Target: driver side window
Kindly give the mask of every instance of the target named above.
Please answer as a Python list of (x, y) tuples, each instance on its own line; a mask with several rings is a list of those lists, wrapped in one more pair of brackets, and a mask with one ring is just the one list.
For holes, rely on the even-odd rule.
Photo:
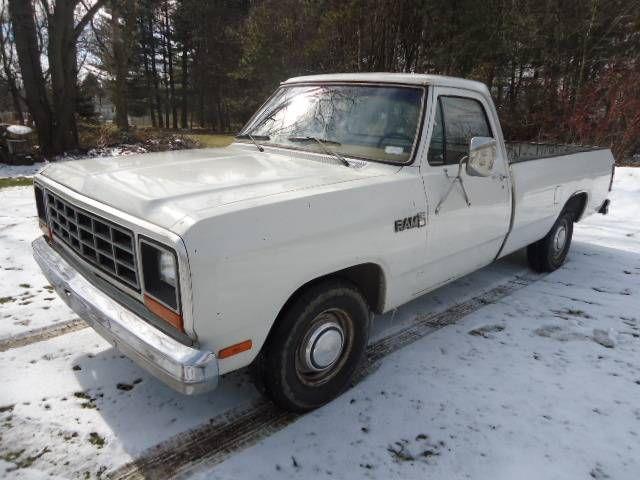
[(439, 96), (437, 104), (433, 131), (428, 153), (428, 161), (430, 165), (458, 164), (462, 157), (468, 154), (469, 144), (472, 137), (493, 137), (484, 108), (480, 102), (471, 98), (448, 96)]

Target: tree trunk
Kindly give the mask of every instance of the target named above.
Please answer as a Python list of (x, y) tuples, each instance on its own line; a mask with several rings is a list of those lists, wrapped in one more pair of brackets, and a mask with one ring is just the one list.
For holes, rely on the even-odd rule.
[(159, 86), (159, 79), (157, 67), (155, 41), (153, 25), (153, 12), (149, 9), (148, 15), (149, 41), (151, 61), (151, 69), (153, 80), (154, 93), (158, 118), (158, 127), (162, 128), (164, 127), (162, 110), (162, 105)]
[(17, 0), (9, 0), (9, 11), (14, 33), (17, 54), (22, 75), (23, 84), (26, 94), (26, 102), (31, 116), (36, 127), (41, 152), (46, 156), (56, 153), (53, 144), (53, 118), (47, 95), (46, 86), (41, 64), (33, 9), (31, 1)]
[(149, 65), (147, 36), (144, 35), (145, 29), (143, 22), (140, 22), (140, 28), (143, 33), (142, 40), (143, 47), (142, 50), (144, 61), (145, 84), (146, 90), (146, 97), (151, 119), (152, 127), (157, 127), (157, 122), (153, 102), (151, 73)]
[(119, 0), (111, 0), (111, 19), (112, 43), (114, 63), (114, 73), (115, 78), (113, 86), (113, 95), (115, 110), (115, 119), (117, 127), (121, 130), (126, 131), (129, 129), (128, 116), (127, 82), (128, 66), (128, 55), (123, 37), (123, 33), (120, 21), (122, 17)]
[(77, 105), (77, 60), (76, 53), (78, 36), (106, 0), (96, 0), (76, 24), (75, 19), (75, 9), (78, 4), (78, 0), (56, 0), (53, 12), (45, 11), (47, 22), (47, 52), (51, 90), (51, 104), (47, 96), (47, 87), (40, 60), (41, 53), (38, 48), (38, 31), (35, 24), (33, 2), (24, 0), (9, 0), (9, 7), (28, 106), (35, 123), (42, 152), (48, 156), (61, 153), (78, 148), (78, 135), (75, 114)]
[(77, 72), (76, 41), (74, 29), (74, 12), (76, 4), (73, 0), (56, 0), (54, 13), (49, 16), (48, 41), (48, 55), (52, 92), (52, 108), (55, 113), (54, 132), (54, 149), (58, 154), (68, 150), (74, 150), (78, 148), (77, 128), (75, 114), (77, 98)]
[[(22, 113), (22, 105), (20, 105), (20, 92), (16, 83), (16, 79), (11, 70), (11, 66), (5, 54), (2, 54), (2, 68), (4, 71), (4, 75), (7, 81), (7, 86), (11, 95), (11, 101), (13, 104), (13, 109), (20, 124), (24, 126), (24, 116)], [(4, 38), (0, 42), (0, 47), (4, 51)], [(2, 35), (2, 31), (0, 28), (0, 36)]]
[(162, 70), (163, 76), (162, 81), (164, 88), (164, 123), (166, 128), (169, 129), (170, 127), (170, 105), (169, 86), (168, 75), (167, 42), (166, 33), (163, 28), (160, 32), (163, 32), (164, 41), (161, 45), (162, 55)]
[(188, 105), (188, 88), (189, 84), (188, 79), (188, 48), (185, 42), (183, 48), (181, 58), (182, 87), (182, 94), (181, 117), (180, 124), (181, 128), (185, 129), (189, 126), (187, 125)]
[(162, 80), (164, 91), (164, 100), (163, 104), (164, 108), (164, 123), (166, 128), (169, 129), (170, 127), (170, 103), (168, 82), (167, 75), (167, 68), (166, 47), (163, 51), (163, 76)]
[(17, 120), (19, 124), (24, 125), (25, 121), (20, 98), (20, 93), (13, 76), (7, 75), (7, 80), (9, 89), (12, 99), (12, 101)]
[(166, 52), (168, 60), (168, 78), (170, 93), (170, 102), (172, 117), (172, 128), (176, 131), (178, 128), (178, 124), (177, 105), (175, 93), (175, 84), (173, 62), (173, 57), (172, 34), (169, 18), (170, 14), (169, 15), (168, 1), (165, 0), (164, 7), (165, 32), (166, 46)]
[[(24, 118), (20, 101), (20, 93), (16, 81), (15, 76), (11, 68), (11, 58), (7, 56), (6, 39), (4, 35), (4, 30), (0, 27), (0, 55), (2, 58), (2, 65), (8, 87), (12, 100), (14, 110), (20, 124), (24, 124)], [(4, 23), (4, 18), (2, 20)]]

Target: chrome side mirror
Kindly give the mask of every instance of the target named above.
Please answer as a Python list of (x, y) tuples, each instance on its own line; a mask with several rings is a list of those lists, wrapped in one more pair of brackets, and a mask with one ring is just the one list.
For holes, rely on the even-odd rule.
[(497, 144), (496, 140), (490, 137), (472, 137), (470, 141), (469, 155), (466, 164), (466, 171), (468, 175), (484, 177), (490, 176), (493, 168), (496, 157)]

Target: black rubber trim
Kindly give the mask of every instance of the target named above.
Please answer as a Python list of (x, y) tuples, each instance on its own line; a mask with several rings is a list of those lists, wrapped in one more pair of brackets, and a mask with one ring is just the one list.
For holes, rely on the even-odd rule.
[[(514, 160), (507, 158), (509, 164), (514, 164), (532, 161), (547, 159), (552, 158), (556, 158), (568, 156), (580, 153), (605, 150), (609, 149), (606, 147), (585, 147), (581, 149), (577, 146), (575, 151), (555, 155), (551, 155), (531, 157), (520, 157)], [(505, 145), (509, 143), (511, 142), (505, 142)], [(508, 148), (507, 151), (508, 154)]]

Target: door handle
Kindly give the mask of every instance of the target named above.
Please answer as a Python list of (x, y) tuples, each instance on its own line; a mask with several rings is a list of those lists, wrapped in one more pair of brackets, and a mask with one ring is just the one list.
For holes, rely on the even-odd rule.
[(507, 175), (501, 174), (496, 174), (492, 175), (492, 178), (499, 181), (504, 181), (508, 178)]

